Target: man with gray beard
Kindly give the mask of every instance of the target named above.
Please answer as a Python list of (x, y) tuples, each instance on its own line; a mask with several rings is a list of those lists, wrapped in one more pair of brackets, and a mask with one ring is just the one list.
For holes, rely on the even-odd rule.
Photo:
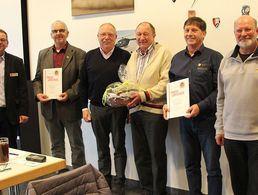
[(251, 195), (258, 194), (258, 173), (257, 169), (258, 163), (258, 101), (258, 58), (257, 37), (258, 33), (257, 22), (253, 17), (245, 15), (238, 18), (234, 24), (234, 32), (237, 43), (236, 48), (224, 58), (221, 63), (218, 75), (218, 88), (216, 121), (215, 125), (216, 131), (216, 141), (218, 145), (224, 145), (227, 158), (229, 163), (232, 187), (235, 195)]

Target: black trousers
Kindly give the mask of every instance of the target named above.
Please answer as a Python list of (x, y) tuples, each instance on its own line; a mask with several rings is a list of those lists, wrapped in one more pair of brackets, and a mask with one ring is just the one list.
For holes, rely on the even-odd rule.
[(127, 158), (126, 150), (125, 145), (125, 123), (127, 115), (127, 108), (123, 107), (116, 108), (106, 107), (101, 107), (95, 106), (91, 104), (90, 106), (92, 121), (92, 127), (96, 138), (98, 154), (98, 167), (105, 177), (110, 186), (111, 182), (111, 160), (109, 144), (110, 142), (110, 133), (112, 136), (112, 140), (115, 151), (114, 152), (114, 161), (116, 174), (115, 178), (117, 182), (124, 183), (125, 181), (125, 170)]
[(232, 187), (233, 191), (235, 195), (251, 195), (258, 194), (258, 168), (257, 170), (258, 164), (258, 140), (245, 141), (225, 139), (224, 147), (229, 164)]
[(13, 125), (9, 122), (6, 111), (6, 108), (0, 108), (0, 137), (8, 137), (9, 141), (9, 147), (13, 148), (17, 148), (17, 142), (16, 142), (18, 130), (19, 130), (19, 125)]
[(131, 123), (133, 144), (134, 154), (137, 171), (141, 185), (144, 190), (148, 191), (152, 194), (159, 195), (166, 194), (167, 174), (167, 159), (165, 142), (167, 133), (168, 124), (161, 114), (156, 114), (150, 113), (143, 111), (139, 111), (131, 114)]

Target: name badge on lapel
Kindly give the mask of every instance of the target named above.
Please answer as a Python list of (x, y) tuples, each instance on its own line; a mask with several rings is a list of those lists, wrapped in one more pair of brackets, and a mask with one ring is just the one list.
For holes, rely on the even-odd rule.
[(16, 72), (12, 73), (10, 73), (10, 77), (18, 77), (18, 73)]

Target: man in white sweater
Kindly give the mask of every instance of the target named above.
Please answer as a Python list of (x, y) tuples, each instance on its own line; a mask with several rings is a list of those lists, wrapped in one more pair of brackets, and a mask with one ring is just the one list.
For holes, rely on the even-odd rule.
[(218, 145), (224, 145), (227, 158), (229, 162), (230, 171), (233, 191), (235, 195), (251, 195), (258, 194), (258, 117), (258, 50), (257, 46), (258, 44), (257, 37), (258, 33), (257, 22), (253, 17), (245, 15), (238, 18), (234, 24), (234, 32), (237, 44), (233, 51), (228, 54), (222, 61), (220, 67), (218, 77), (217, 114), (216, 112), (217, 119), (215, 124), (216, 132), (216, 141)]
[(162, 107), (165, 102), (166, 94), (166, 84), (169, 82), (168, 73), (170, 67), (171, 55), (169, 51), (159, 44), (156, 44), (155, 39), (155, 35), (156, 35), (154, 26), (148, 22), (141, 22), (136, 29), (136, 41), (138, 45), (138, 49), (133, 52), (127, 64), (127, 72), (128, 80), (133, 82), (139, 86), (142, 90), (132, 95), (131, 100), (127, 105), (130, 109), (130, 116), (135, 163), (141, 186), (145, 195), (161, 195), (166, 194), (167, 172), (167, 160), (165, 142), (168, 124), (162, 115)]

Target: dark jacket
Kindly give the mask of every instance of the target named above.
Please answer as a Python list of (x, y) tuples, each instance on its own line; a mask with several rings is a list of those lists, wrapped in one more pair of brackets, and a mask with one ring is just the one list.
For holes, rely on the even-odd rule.
[[(54, 100), (49, 101), (45, 103), (41, 103), (41, 110), (42, 114), (47, 120), (51, 120), (53, 116), (53, 111), (52, 107), (53, 105), (53, 101), (55, 101), (56, 105), (56, 110), (59, 117), (60, 115), (64, 121), (72, 122), (78, 120), (82, 118), (82, 114), (78, 88), (79, 80), (79, 75), (80, 67), (83, 62), (86, 52), (69, 44), (68, 45), (65, 53), (64, 62), (62, 68), (62, 86), (63, 92), (67, 92), (69, 99), (65, 102), (59, 102)], [(39, 93), (43, 93), (43, 69), (48, 68), (54, 68), (53, 59), (53, 51), (52, 46), (48, 48), (44, 49), (39, 52), (37, 68), (35, 79), (33, 81), (33, 85), (35, 96)]]
[(206, 129), (213, 128), (215, 121), (217, 89), (217, 78), (218, 70), (221, 60), (223, 56), (218, 52), (202, 45), (198, 51), (197, 50), (193, 56), (188, 55), (187, 49), (181, 51), (174, 56), (171, 63), (171, 68), (169, 73), (170, 81), (174, 81), (179, 80), (185, 78), (189, 78), (190, 101), (190, 105), (197, 104), (200, 109), (200, 114), (192, 119), (195, 126)]
[(20, 115), (24, 115), (28, 116), (28, 92), (26, 80), (26, 76), (22, 59), (9, 53), (5, 52), (5, 95), (6, 101), (7, 115), (10, 123), (14, 125), (18, 124), (19, 122), (19, 117)]

